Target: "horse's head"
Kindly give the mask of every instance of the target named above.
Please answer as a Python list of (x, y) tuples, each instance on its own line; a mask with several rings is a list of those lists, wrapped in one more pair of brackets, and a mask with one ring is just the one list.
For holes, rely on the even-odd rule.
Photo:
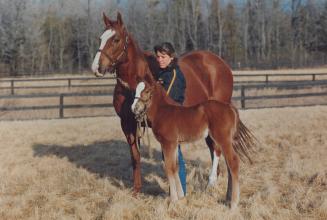
[(153, 89), (154, 91), (154, 86), (149, 84), (150, 83), (144, 82), (143, 81), (139, 83), (138, 84), (136, 88), (136, 92), (135, 96), (134, 101), (131, 107), (132, 112), (135, 114), (136, 118), (136, 119), (140, 119), (145, 115), (148, 108), (151, 103), (152, 99)]
[(104, 32), (100, 38), (100, 46), (95, 56), (92, 66), (92, 70), (96, 76), (104, 76), (106, 72), (113, 72), (118, 64), (123, 62), (127, 58), (128, 34), (124, 26), (122, 19), (121, 14), (118, 12), (116, 21), (111, 21), (103, 12), (103, 18), (106, 28)]

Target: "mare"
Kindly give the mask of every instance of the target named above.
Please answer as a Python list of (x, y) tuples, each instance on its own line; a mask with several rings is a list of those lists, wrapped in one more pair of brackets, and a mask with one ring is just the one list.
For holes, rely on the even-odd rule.
[(152, 125), (152, 129), (156, 139), (160, 142), (164, 157), (165, 169), (169, 184), (171, 201), (175, 201), (185, 196), (184, 195), (178, 173), (177, 152), (177, 143), (192, 142), (209, 135), (215, 144), (216, 147), (220, 146), (227, 164), (228, 174), (228, 185), (226, 199), (232, 209), (237, 206), (239, 199), (239, 155), (247, 157), (251, 161), (249, 151), (254, 143), (251, 132), (245, 126), (241, 121), (237, 109), (231, 104), (213, 100), (208, 100), (194, 106), (188, 107), (173, 105), (167, 101), (164, 89), (157, 82), (153, 81), (151, 83), (141, 82), (137, 85), (135, 98), (131, 108), (137, 117), (142, 117), (145, 113)]
[[(155, 76), (155, 70), (158, 66), (154, 56), (140, 49), (131, 35), (127, 31), (125, 27), (120, 13), (118, 12), (116, 21), (112, 21), (103, 13), (103, 18), (105, 25), (105, 32), (100, 36), (101, 43), (98, 51), (95, 56), (92, 66), (92, 70), (97, 77), (104, 76), (106, 72), (116, 72), (117, 82), (114, 91), (113, 104), (116, 112), (121, 120), (121, 126), (130, 147), (133, 171), (134, 188), (134, 192), (139, 192), (141, 188), (140, 153), (137, 147), (138, 138), (136, 136), (137, 123), (131, 109), (137, 83), (143, 80), (147, 80), (151, 77)], [(196, 51), (187, 53), (179, 58), (178, 64), (186, 79), (186, 85), (184, 106), (197, 104), (209, 99), (213, 99), (227, 103), (231, 102), (233, 87), (233, 78), (231, 70), (225, 62), (216, 55), (208, 51)], [(207, 136), (206, 142), (210, 150), (211, 156), (213, 160), (213, 167), (209, 179), (209, 185), (213, 185), (219, 172), (218, 162), (220, 151), (214, 153), (215, 145), (210, 136)]]

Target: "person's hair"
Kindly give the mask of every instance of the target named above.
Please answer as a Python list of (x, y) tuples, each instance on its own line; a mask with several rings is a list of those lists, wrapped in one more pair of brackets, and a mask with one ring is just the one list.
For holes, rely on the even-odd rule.
[(154, 47), (154, 52), (156, 53), (158, 52), (166, 54), (170, 56), (171, 57), (175, 57), (175, 50), (172, 44), (168, 42), (164, 42), (155, 46)]

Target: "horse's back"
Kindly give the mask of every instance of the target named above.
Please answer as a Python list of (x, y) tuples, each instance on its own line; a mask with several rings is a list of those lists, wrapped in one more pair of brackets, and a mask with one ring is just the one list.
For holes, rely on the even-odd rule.
[[(208, 51), (192, 51), (181, 56), (178, 60), (178, 64), (186, 79), (186, 87), (184, 105), (189, 106), (195, 105), (203, 102), (209, 99), (212, 99), (227, 103), (231, 102), (233, 87), (233, 78), (231, 70), (227, 64), (219, 57), (213, 53)], [(157, 78), (156, 73), (160, 72), (160, 69), (155, 57), (150, 52), (144, 52), (144, 54), (150, 69), (156, 79)]]
[(179, 59), (179, 64), (180, 68), (184, 74), (186, 79), (187, 84), (186, 93), (185, 97), (186, 97), (184, 104), (187, 105), (193, 105), (199, 103), (209, 99), (214, 99), (222, 102), (229, 103), (231, 102), (232, 93), (233, 89), (233, 78), (231, 70), (227, 64), (219, 57), (213, 53), (208, 51), (194, 51), (182, 55)]

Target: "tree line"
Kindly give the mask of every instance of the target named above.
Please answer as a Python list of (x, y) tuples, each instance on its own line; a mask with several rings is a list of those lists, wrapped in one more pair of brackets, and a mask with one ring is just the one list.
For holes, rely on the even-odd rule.
[(277, 68), (288, 67), (292, 68), (316, 66), (327, 64), (327, 1), (307, 0), (246, 0), (242, 1), (230, 0), (167, 0), (163, 1), (155, 0), (110, 1), (98, 0), (51, 0), (47, 1), (39, 0), (1, 0), (0, 5), (0, 74), (14, 76), (22, 74), (69, 73), (81, 73), (89, 70), (96, 51), (99, 46), (99, 37), (103, 31), (102, 15), (103, 11), (114, 20), (118, 10), (122, 13), (125, 24), (128, 30), (144, 50), (151, 50), (155, 44), (164, 41), (169, 41), (173, 43), (179, 55), (189, 51), (202, 49), (211, 51), (219, 55), (233, 68)]

